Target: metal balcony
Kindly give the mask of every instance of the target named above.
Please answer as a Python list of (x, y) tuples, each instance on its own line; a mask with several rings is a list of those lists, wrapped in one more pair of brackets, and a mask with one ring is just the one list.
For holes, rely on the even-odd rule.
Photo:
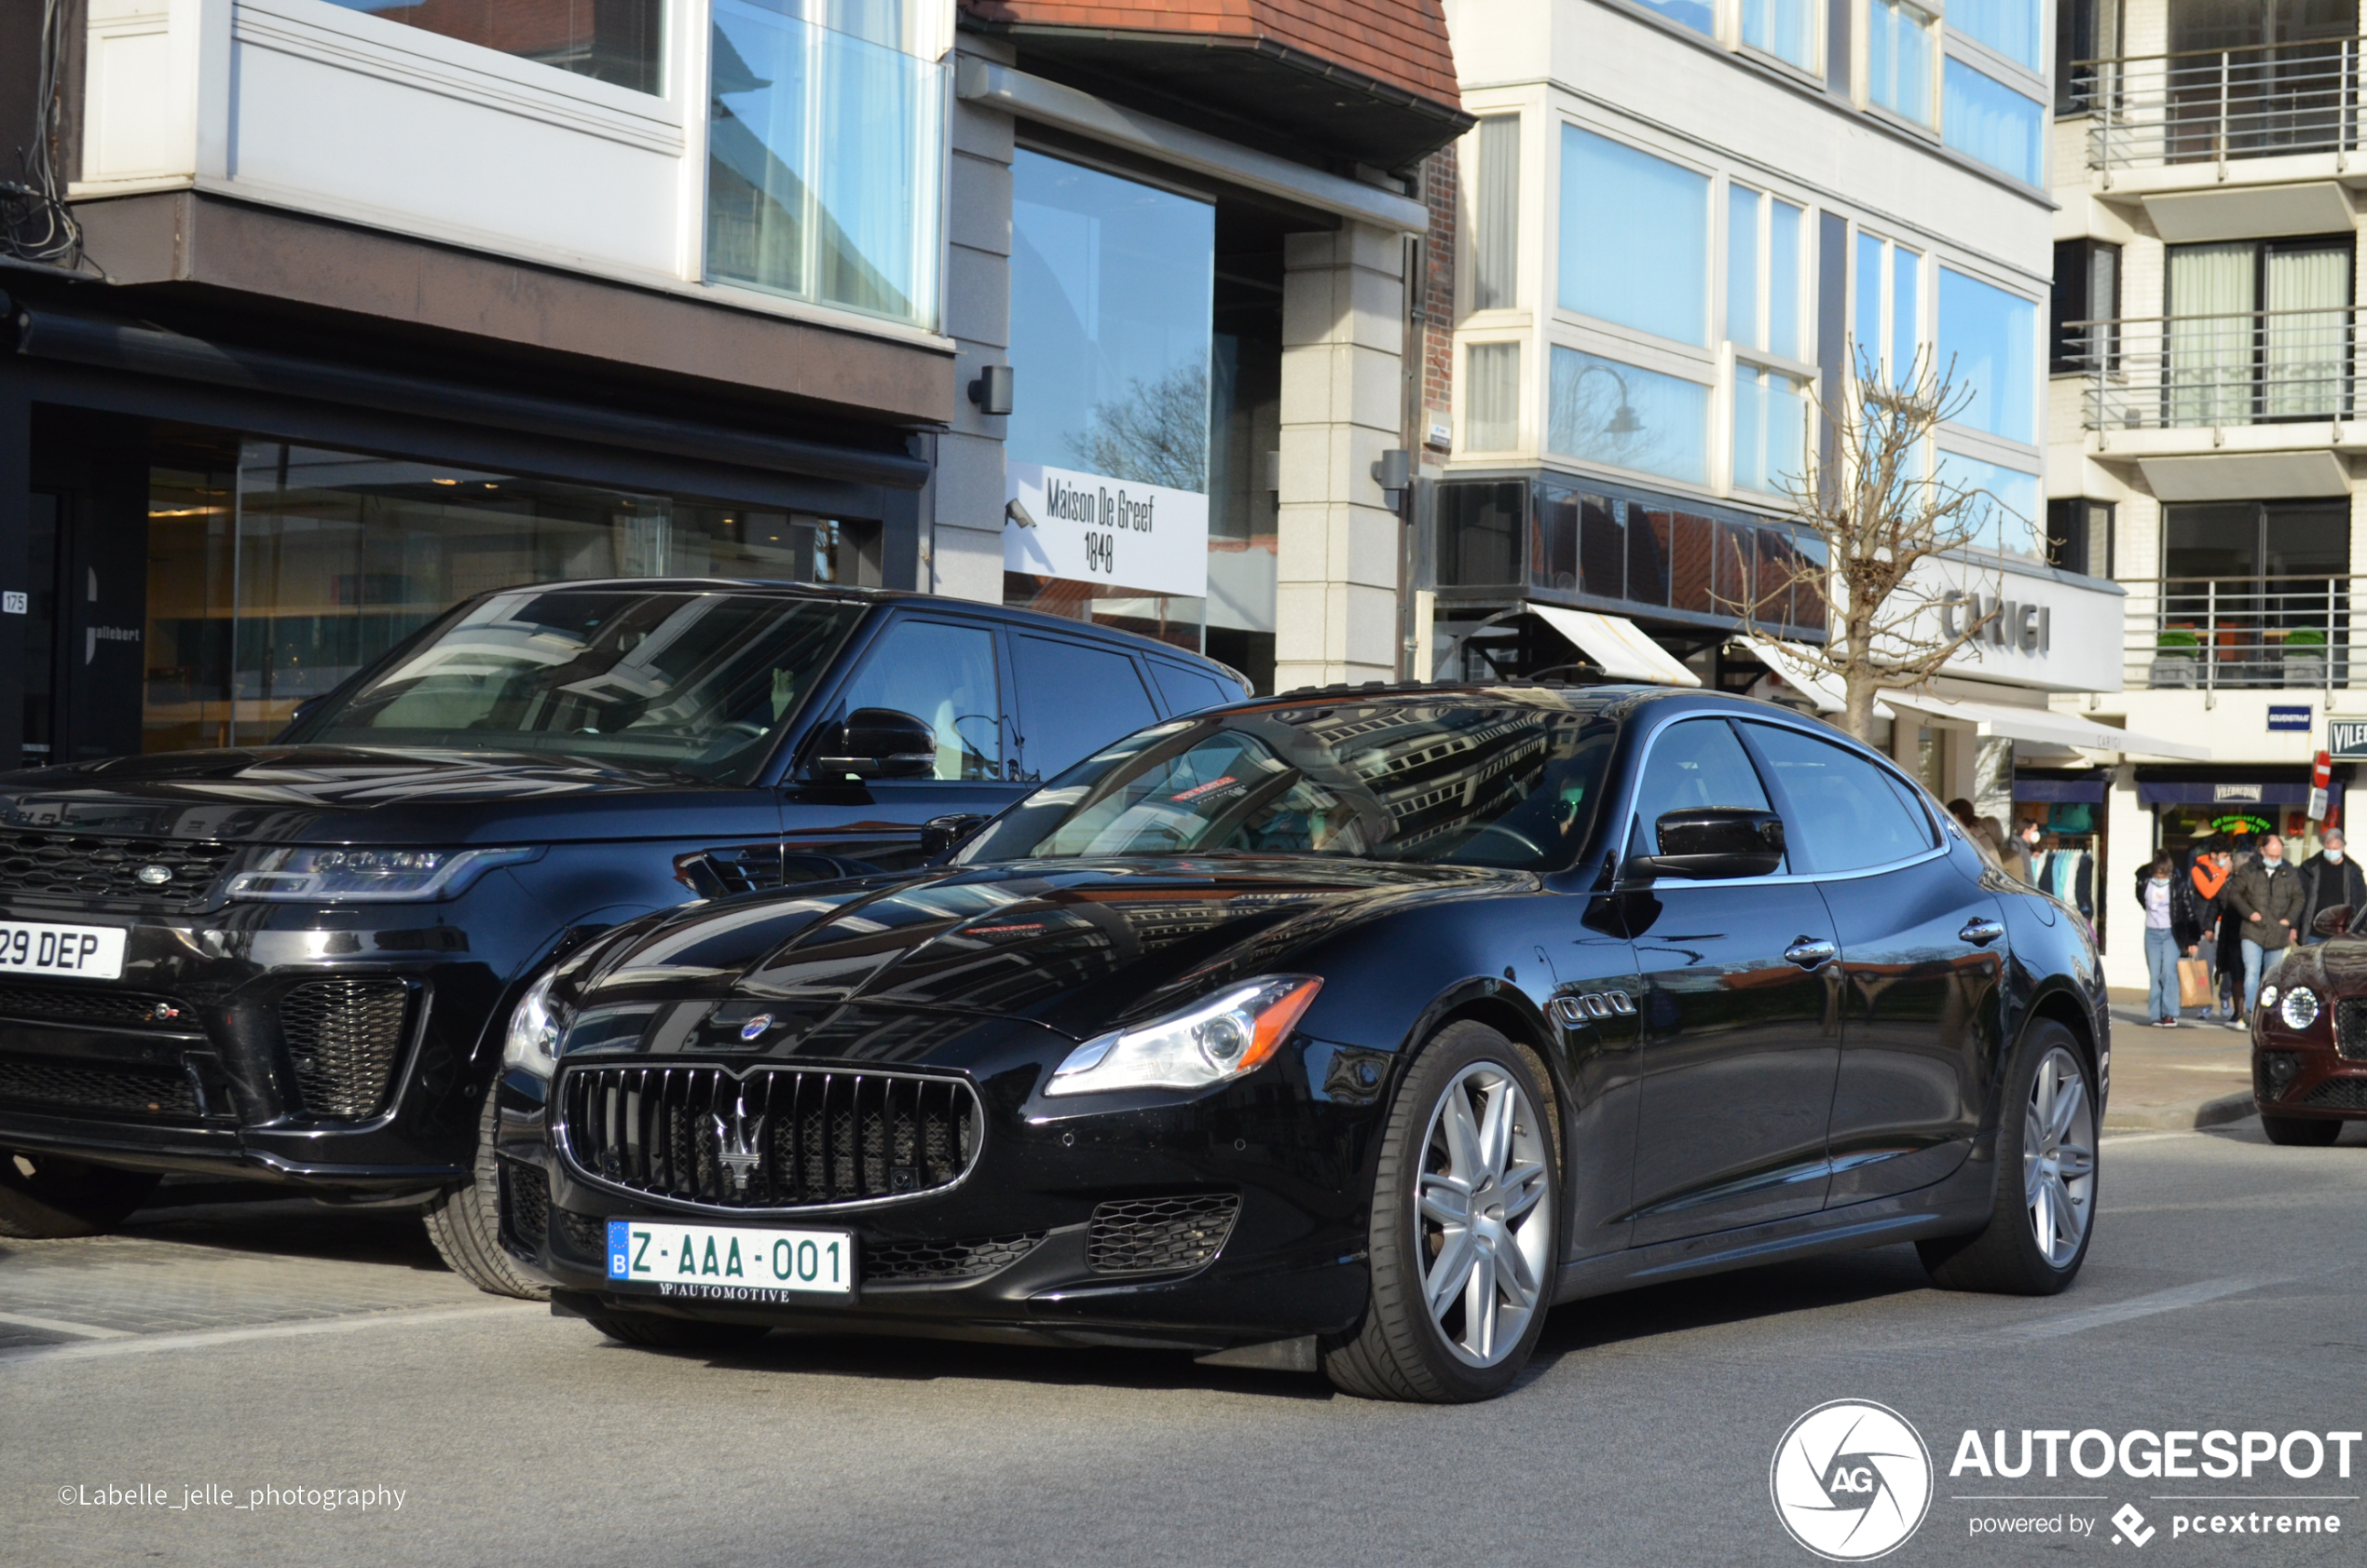
[(2161, 318), (2133, 318), (2070, 323), (2065, 330), (2085, 346), (2073, 358), (2084, 376), (2083, 422), (2089, 430), (2199, 429), (2351, 419), (2358, 375), (2359, 307), (2333, 307)]
[(2127, 593), (2125, 683), (2132, 689), (2269, 689), (2321, 691), (2350, 688), (2363, 670), (2349, 659), (2357, 577), (2318, 577), (2121, 579)]
[(2108, 176), (2114, 170), (2215, 163), (2223, 179), (2228, 161), (2312, 153), (2346, 154), (2358, 146), (2360, 124), (2359, 37), (2260, 47), (2076, 61), (2072, 68), (2077, 102), (2089, 113), (2088, 167)]

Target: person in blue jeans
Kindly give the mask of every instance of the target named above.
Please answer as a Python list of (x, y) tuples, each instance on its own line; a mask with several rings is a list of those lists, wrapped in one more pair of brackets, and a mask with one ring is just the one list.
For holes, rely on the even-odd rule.
[(2228, 903), (2237, 918), (2243, 963), (2243, 1016), (2249, 1021), (2257, 999), (2264, 969), (2273, 968), (2295, 938), (2297, 923), (2303, 912), (2305, 895), (2298, 875), (2285, 861), (2285, 846), (2279, 835), (2264, 835), (2257, 860), (2237, 872), (2228, 883)]
[(2180, 956), (2196, 957), (2201, 937), (2201, 923), (2188, 879), (2179, 876), (2176, 857), (2164, 850), (2139, 874), (2136, 892), (2143, 914), (2144, 948), (2150, 983), (2149, 1016), (2155, 1027), (2173, 1028), (2181, 1026), (2180, 989), (2177, 968)]

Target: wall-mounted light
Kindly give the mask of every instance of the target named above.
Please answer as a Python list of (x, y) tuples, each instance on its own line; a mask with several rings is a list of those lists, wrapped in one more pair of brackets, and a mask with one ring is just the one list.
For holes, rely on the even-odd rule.
[(982, 413), (991, 416), (1007, 416), (1013, 411), (1013, 367), (1007, 364), (981, 365), (978, 375), (968, 385), (967, 395)]
[(1387, 505), (1393, 511), (1401, 509), (1403, 492), (1411, 486), (1411, 453), (1404, 449), (1391, 448), (1384, 451), (1377, 461), (1372, 465), (1371, 473), (1374, 480), (1385, 491)]

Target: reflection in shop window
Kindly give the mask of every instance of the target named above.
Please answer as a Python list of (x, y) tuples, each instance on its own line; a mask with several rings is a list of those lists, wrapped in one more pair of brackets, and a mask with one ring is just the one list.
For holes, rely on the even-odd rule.
[(144, 749), (263, 743), (286, 724), (298, 703), (327, 692), (460, 600), (493, 589), (574, 579), (674, 576), (877, 584), (878, 527), (759, 508), (471, 470), (451, 465), (248, 441), (213, 470), (155, 467), (150, 477), (148, 675), (144, 712)]
[(1707, 483), (1706, 435), (1710, 389), (1704, 385), (1556, 346), (1552, 350), (1548, 447), (1554, 454), (1645, 471), (1699, 484)]
[(330, 0), (330, 4), (647, 93), (662, 92), (664, 0), (540, 0), (531, 4), (512, 0)]

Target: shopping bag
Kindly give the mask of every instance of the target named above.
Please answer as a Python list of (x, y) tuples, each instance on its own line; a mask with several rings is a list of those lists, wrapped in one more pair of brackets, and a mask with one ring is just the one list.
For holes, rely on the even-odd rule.
[(2181, 1007), (2209, 1006), (2212, 1003), (2214, 988), (2210, 964), (2198, 958), (2182, 958), (2177, 962)]

